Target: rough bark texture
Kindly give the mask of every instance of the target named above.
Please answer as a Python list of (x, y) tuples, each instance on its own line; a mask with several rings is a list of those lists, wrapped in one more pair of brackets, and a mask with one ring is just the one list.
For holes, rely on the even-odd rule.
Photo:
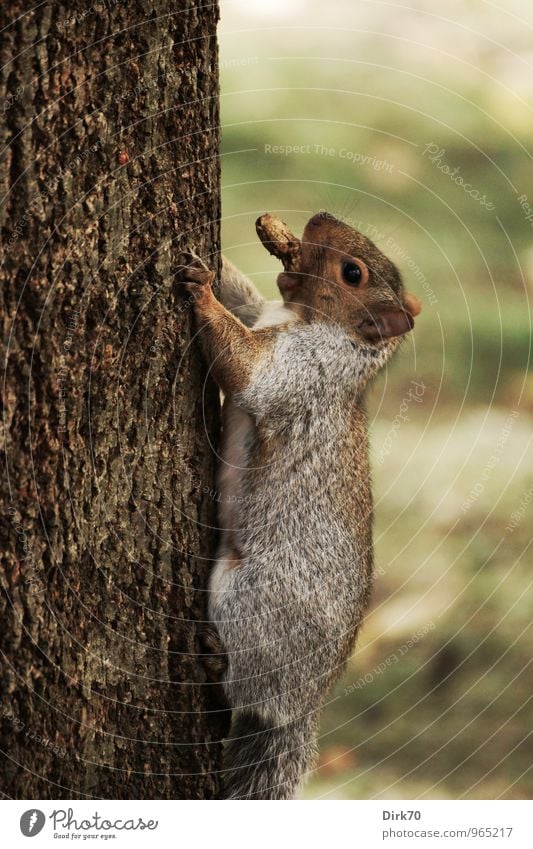
[(2, 698), (0, 710), (1, 788), (4, 796), (18, 798), (204, 798), (216, 795), (222, 721), (199, 649), (197, 623), (205, 618), (205, 588), (214, 538), (212, 485), (219, 402), (192, 339), (192, 312), (174, 279), (186, 245), (206, 257), (218, 251), (219, 206), (216, 5), (166, 1), (10, 3), (1, 5), (0, 150), (2, 319), (4, 340), (3, 409), (4, 445), (1, 626)]

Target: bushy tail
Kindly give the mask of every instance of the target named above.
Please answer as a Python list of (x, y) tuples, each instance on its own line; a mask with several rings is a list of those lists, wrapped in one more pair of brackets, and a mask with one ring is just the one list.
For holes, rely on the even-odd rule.
[(244, 712), (237, 715), (232, 725), (231, 736), (224, 753), (224, 766), (222, 799), (292, 799), (299, 787), (305, 772), (313, 763), (316, 755), (315, 734), (316, 717), (308, 715), (281, 726), (272, 726), (252, 712)]

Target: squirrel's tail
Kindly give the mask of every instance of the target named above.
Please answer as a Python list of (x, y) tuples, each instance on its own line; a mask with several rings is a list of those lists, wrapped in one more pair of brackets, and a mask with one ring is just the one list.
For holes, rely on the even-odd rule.
[(255, 713), (244, 711), (235, 717), (231, 731), (231, 737), (225, 749), (222, 799), (290, 799), (294, 797), (306, 771), (314, 761), (316, 752), (315, 739), (316, 715), (306, 715), (281, 726), (272, 726)]

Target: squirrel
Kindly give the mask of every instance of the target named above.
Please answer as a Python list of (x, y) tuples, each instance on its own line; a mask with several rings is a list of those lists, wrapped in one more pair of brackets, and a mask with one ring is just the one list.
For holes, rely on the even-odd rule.
[(215, 274), (192, 252), (181, 281), (190, 293), (203, 354), (224, 397), (221, 463), (218, 474), (220, 543), (210, 578), (208, 612), (227, 654), (227, 670), (221, 683), (234, 718), (224, 752), (222, 797), (232, 799), (293, 799), (314, 762), (319, 712), (328, 690), (341, 674), (352, 651), (370, 594), (373, 567), (372, 526), (373, 515), (364, 391), (399, 346), (403, 335), (411, 330), (421, 306), (416, 296), (405, 292), (398, 269), (367, 237), (325, 211), (310, 218), (300, 240), (276, 216), (262, 215), (255, 224), (262, 243), (284, 265), (277, 282), (283, 301), (267, 304), (249, 280), (224, 257), (218, 297), (214, 293)]

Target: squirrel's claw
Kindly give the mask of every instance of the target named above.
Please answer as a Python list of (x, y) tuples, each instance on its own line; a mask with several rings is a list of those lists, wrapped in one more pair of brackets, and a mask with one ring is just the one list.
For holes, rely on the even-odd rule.
[(185, 252), (185, 260), (186, 264), (180, 269), (181, 282), (193, 284), (201, 286), (208, 286), (212, 285), (215, 275), (209, 268), (203, 260), (192, 248)]

